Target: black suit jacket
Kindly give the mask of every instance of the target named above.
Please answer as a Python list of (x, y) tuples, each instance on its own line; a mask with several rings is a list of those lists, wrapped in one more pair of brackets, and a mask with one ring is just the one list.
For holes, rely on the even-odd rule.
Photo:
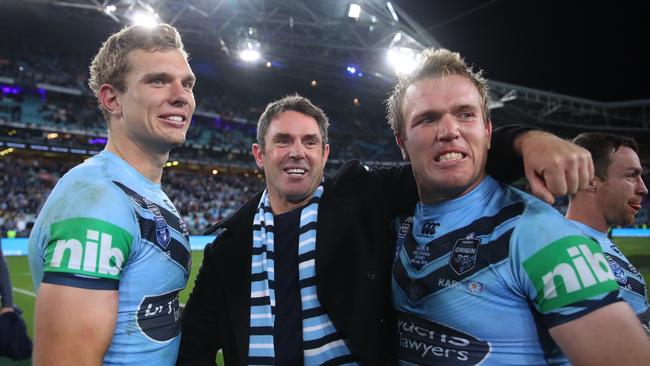
[[(381, 365), (394, 358), (396, 343), (392, 341), (395, 333), (390, 301), (390, 272), (394, 251), (390, 223), (393, 218), (412, 209), (418, 198), (410, 166), (367, 171), (359, 162), (350, 162), (343, 167), (335, 177), (326, 180), (318, 211), (316, 250), (316, 273), (318, 297), (336, 328), (350, 343), (351, 351), (358, 356), (365, 365)], [(226, 365), (245, 365), (248, 353), (252, 243), (252, 222), (261, 194), (260, 192), (237, 212), (213, 228), (219, 234), (214, 242), (206, 247), (203, 264), (196, 281), (194, 289), (184, 311), (179, 365), (214, 365), (216, 351), (222, 347)]]

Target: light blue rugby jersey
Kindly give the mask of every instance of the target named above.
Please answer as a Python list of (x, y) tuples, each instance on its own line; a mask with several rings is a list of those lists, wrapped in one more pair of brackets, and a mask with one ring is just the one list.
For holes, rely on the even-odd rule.
[(29, 240), (29, 257), (34, 285), (37, 290), (41, 282), (99, 290), (118, 290), (119, 298), (117, 323), (110, 347), (104, 359), (105, 365), (131, 365), (138, 364), (173, 365), (176, 360), (180, 338), (180, 318), (178, 294), (186, 285), (191, 264), (188, 230), (178, 213), (159, 185), (148, 180), (123, 160), (110, 152), (103, 151), (66, 173), (53, 189), (36, 221)]
[(611, 240), (607, 237), (607, 233), (600, 232), (578, 221), (569, 220), (581, 229), (583, 233), (597, 241), (600, 245), (619, 285), (621, 290), (621, 295), (637, 314), (644, 327), (650, 336), (650, 305), (647, 298), (647, 287), (644, 278), (637, 269), (625, 256)]
[(399, 351), (400, 363), (404, 365), (526, 365), (567, 364), (567, 360), (549, 336), (548, 329), (581, 316), (603, 306), (619, 301), (617, 284), (598, 244), (587, 238), (552, 207), (525, 193), (503, 185), (488, 177), (470, 192), (460, 198), (432, 205), (417, 205), (414, 218), (405, 220), (400, 229), (397, 242), (398, 252), (394, 265), (392, 282), (394, 303), (398, 314)]

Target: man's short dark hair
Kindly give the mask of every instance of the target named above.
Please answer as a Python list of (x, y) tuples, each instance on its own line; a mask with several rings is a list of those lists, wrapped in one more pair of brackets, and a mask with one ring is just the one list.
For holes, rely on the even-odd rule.
[(626, 147), (630, 148), (638, 154), (638, 146), (635, 140), (629, 137), (613, 134), (589, 132), (580, 134), (573, 139), (572, 142), (588, 150), (591, 154), (594, 166), (595, 175), (602, 180), (607, 180), (607, 170), (612, 161), (610, 156), (622, 147)]
[(257, 126), (257, 141), (263, 151), (265, 148), (265, 143), (264, 139), (268, 130), (271, 121), (281, 114), (287, 111), (293, 111), (301, 113), (315, 119), (320, 130), (323, 150), (324, 150), (328, 140), (328, 132), (329, 122), (328, 118), (322, 110), (314, 104), (308, 99), (297, 94), (288, 96), (268, 104), (265, 110), (260, 117)]

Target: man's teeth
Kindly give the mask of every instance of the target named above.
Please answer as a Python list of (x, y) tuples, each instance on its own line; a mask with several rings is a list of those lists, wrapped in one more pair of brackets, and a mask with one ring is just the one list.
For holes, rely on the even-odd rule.
[(184, 117), (176, 115), (171, 115), (173, 116), (168, 116), (164, 118), (166, 119), (175, 122), (182, 122)]
[(444, 162), (449, 161), (462, 159), (463, 157), (464, 156), (460, 153), (456, 152), (448, 152), (450, 153), (446, 153), (439, 156), (438, 161), (440, 162)]
[(296, 168), (290, 168), (292, 169), (287, 169), (287, 173), (290, 174), (296, 174), (301, 175), (305, 174), (305, 170), (304, 169)]

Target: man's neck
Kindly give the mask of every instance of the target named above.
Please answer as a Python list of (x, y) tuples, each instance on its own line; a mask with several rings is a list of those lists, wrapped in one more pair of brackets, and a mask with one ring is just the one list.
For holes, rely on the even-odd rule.
[(475, 189), (486, 179), (487, 176), (484, 171), (483, 174), (467, 187), (456, 188), (430, 187), (418, 184), (418, 190), (420, 198), (420, 202), (425, 205), (430, 205), (442, 203), (448, 201), (450, 201), (469, 194)]
[(116, 155), (124, 160), (143, 176), (155, 184), (160, 184), (162, 176), (162, 170), (169, 157), (169, 153), (163, 154), (159, 154), (145, 149), (140, 145), (132, 143), (118, 143), (111, 140), (110, 135), (106, 146), (106, 150)]
[(575, 202), (570, 202), (567, 211), (566, 218), (575, 221), (579, 222), (595, 230), (603, 233), (607, 233), (610, 227), (607, 223), (604, 217), (596, 207), (584, 206), (580, 204), (576, 204)]

